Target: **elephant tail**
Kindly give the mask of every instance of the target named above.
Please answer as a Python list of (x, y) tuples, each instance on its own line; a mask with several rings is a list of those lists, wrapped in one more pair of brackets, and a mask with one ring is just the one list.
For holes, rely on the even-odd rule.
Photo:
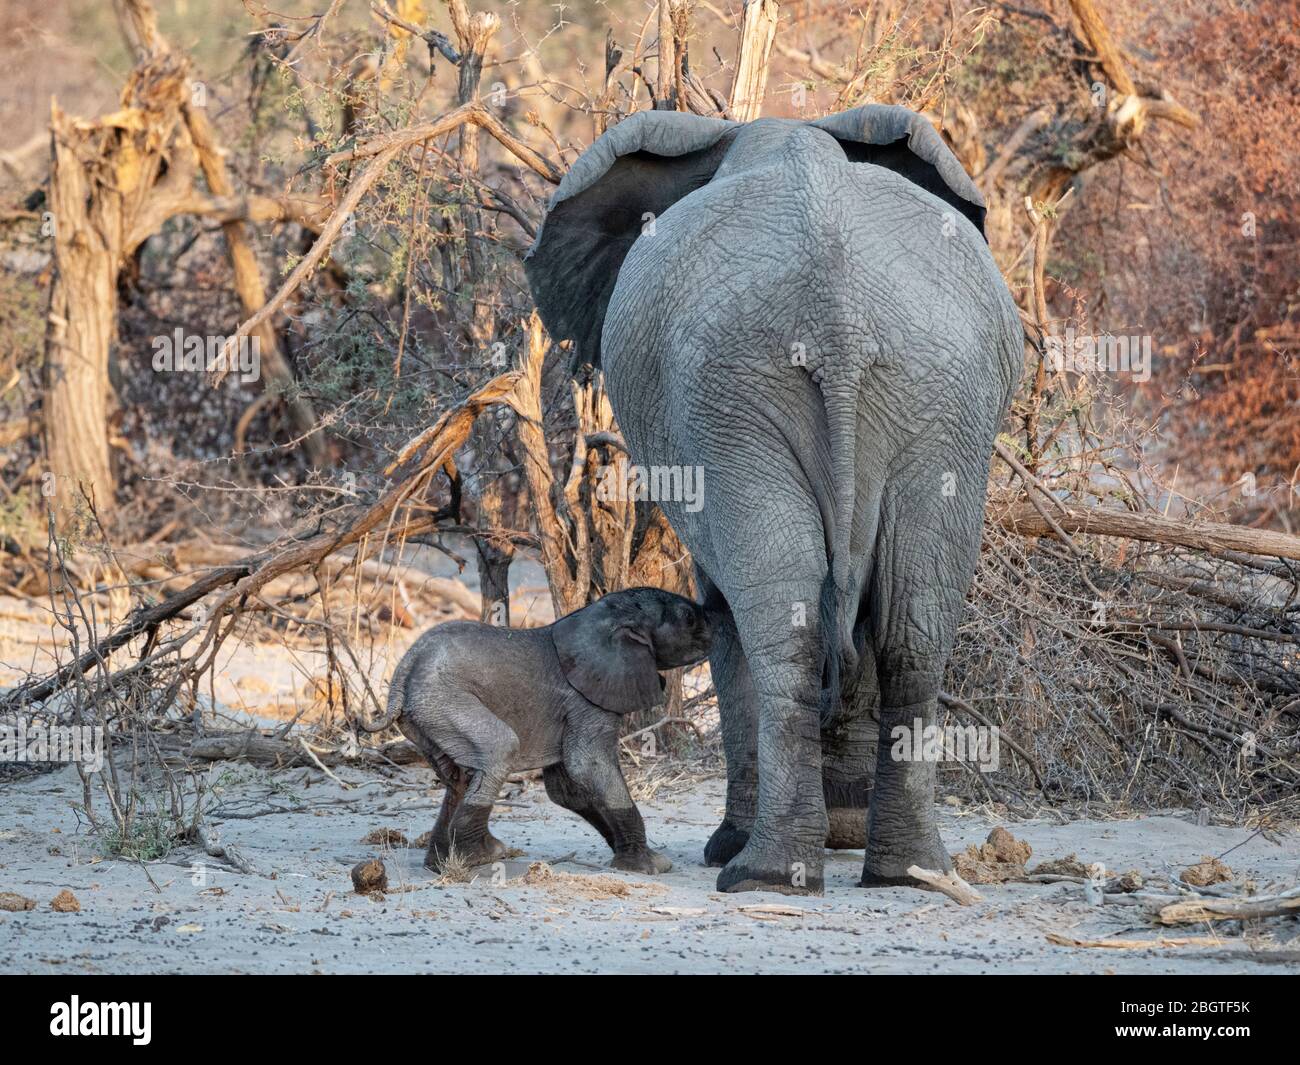
[(819, 618), (822, 646), (822, 685), (820, 711), (820, 719), (824, 728), (840, 715), (843, 696), (843, 677), (855, 675), (859, 656), (844, 623), (846, 605), (841, 594), (832, 564), (828, 569), (821, 588), (819, 611)]
[[(854, 558), (862, 553), (865, 545), (854, 542), (855, 511), (860, 504), (859, 494), (865, 490), (871, 499), (877, 495), (861, 483), (858, 452), (858, 392), (862, 378), (857, 370), (851, 379), (838, 381), (835, 388), (824, 385), (822, 394), (827, 423), (827, 448), (830, 455), (830, 476), (819, 494), (826, 537), (827, 568), (820, 592), (820, 619), (823, 662), (821, 716), (823, 726), (840, 715), (846, 679), (856, 678), (860, 657), (853, 634), (863, 592), (864, 562), (854, 563)], [(863, 531), (871, 542), (876, 537), (874, 516)], [(871, 514), (878, 514), (878, 506), (870, 507)]]
[(832, 567), (829, 566), (821, 588), (819, 610), (819, 617), (822, 646), (822, 681), (820, 717), (823, 726), (838, 715), (840, 695), (840, 666), (838, 648), (839, 614), (837, 588)]

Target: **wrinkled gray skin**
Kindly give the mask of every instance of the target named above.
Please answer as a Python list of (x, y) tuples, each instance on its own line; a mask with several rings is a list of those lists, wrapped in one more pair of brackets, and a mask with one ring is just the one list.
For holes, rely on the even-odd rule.
[(659, 671), (697, 663), (708, 653), (711, 629), (700, 605), (660, 589), (638, 588), (614, 593), (541, 629), (508, 629), (475, 622), (447, 622), (422, 635), (402, 657), (391, 681), (387, 715), (365, 728), (377, 732), (394, 722), (429, 761), (446, 790), (424, 864), (439, 871), (452, 851), (472, 866), (504, 858), (508, 850), (487, 828), (493, 805), (509, 773), (541, 768), (549, 798), (586, 819), (613, 849), (615, 868), (652, 874), (668, 871), (672, 863), (647, 847), (643, 821), (630, 796), (618, 763), (618, 739), (623, 715), (655, 706), (663, 696)]
[(694, 513), (671, 499), (660, 504), (694, 557), (705, 604), (716, 621), (711, 663), (720, 702), (728, 775), (726, 815), (704, 850), (723, 890), (821, 891), (824, 847), (866, 846), (863, 885), (909, 883), (908, 867), (951, 868), (934, 820), (935, 764), (891, 759), (893, 727), (935, 724), (937, 696), (976, 559), (990, 450), (1021, 371), (1022, 335), (1017, 313), (982, 236), (984, 201), (928, 122), (899, 107), (869, 106), (812, 123), (765, 118), (745, 125), (662, 111), (638, 114), (614, 127), (578, 160), (560, 187), (526, 265), (535, 298), (552, 337), (574, 339), (577, 361), (603, 366), (614, 410), (636, 462), (646, 466), (703, 466), (703, 507)]

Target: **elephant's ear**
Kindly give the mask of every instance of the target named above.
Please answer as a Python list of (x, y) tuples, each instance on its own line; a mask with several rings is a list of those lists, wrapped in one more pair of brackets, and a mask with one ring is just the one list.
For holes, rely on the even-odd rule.
[(553, 195), (546, 218), (525, 260), (526, 273), (543, 322), (554, 340), (573, 340), (577, 364), (600, 365), (600, 342), (606, 309), (625, 256), (650, 216), (657, 217), (686, 195), (708, 183), (724, 155), (735, 123), (678, 112), (653, 111), (637, 113), (610, 129), (578, 158)]
[(551, 628), (552, 639), (564, 674), (569, 683), (589, 701), (611, 713), (625, 714), (648, 709), (662, 700), (663, 685), (656, 667), (653, 645), (643, 619), (624, 607), (617, 598), (610, 601), (602, 600), (557, 621)]
[(983, 236), (986, 207), (982, 194), (930, 122), (919, 113), (895, 105), (867, 105), (810, 123), (836, 137), (850, 161), (872, 163), (892, 170), (947, 202), (971, 221)]

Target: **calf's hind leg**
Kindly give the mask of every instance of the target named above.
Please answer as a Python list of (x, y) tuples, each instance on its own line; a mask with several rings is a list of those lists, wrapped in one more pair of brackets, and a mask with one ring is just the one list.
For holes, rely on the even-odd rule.
[(508, 847), (488, 831), (488, 824), (494, 803), (510, 771), (508, 762), (496, 762), (482, 769), (472, 769), (468, 771), (469, 782), (464, 796), (451, 816), (448, 830), (449, 850), (459, 859), (471, 867), (498, 861), (508, 856)]
[(468, 782), (468, 776), (456, 765), (448, 763), (445, 769), (435, 765), (435, 769), (445, 788), (443, 802), (430, 836), (424, 864), (429, 869), (439, 871), (450, 854), (451, 846), (450, 826), (454, 815), (464, 795)]
[(447, 789), (439, 816), (432, 832), (425, 863), (428, 868), (441, 872), (452, 855), (472, 866), (494, 862), (508, 855), (508, 848), (487, 829), (493, 805), (513, 765), (518, 748), (518, 738), (508, 726), (470, 696), (464, 696), (463, 704), (450, 710), (440, 706), (436, 714), (406, 713), (402, 730), (417, 744), (430, 760)]

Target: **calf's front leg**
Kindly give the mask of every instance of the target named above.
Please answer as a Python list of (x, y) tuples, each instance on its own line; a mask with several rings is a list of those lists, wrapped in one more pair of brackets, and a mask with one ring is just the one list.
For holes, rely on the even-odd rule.
[(617, 736), (612, 734), (598, 745), (579, 742), (566, 745), (564, 763), (543, 771), (548, 794), (558, 803), (576, 812), (599, 830), (614, 853), (613, 868), (653, 875), (669, 871), (673, 865), (668, 858), (648, 847), (643, 819), (633, 801), (617, 761)]

